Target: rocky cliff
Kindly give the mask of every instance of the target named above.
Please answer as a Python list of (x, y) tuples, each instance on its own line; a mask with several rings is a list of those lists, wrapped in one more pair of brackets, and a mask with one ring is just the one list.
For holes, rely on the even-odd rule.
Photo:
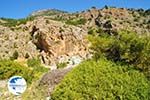
[(53, 65), (57, 62), (60, 62), (60, 60), (67, 62), (71, 57), (76, 56), (81, 57), (79, 58), (85, 59), (88, 55), (88, 42), (86, 38), (86, 34), (87, 32), (83, 29), (75, 26), (69, 25), (67, 25), (64, 23), (48, 19), (45, 17), (36, 17), (35, 20), (27, 22), (26, 24), (23, 24), (14, 28), (13, 26), (13, 29), (8, 27), (0, 26), (1, 33), (0, 36), (0, 43), (1, 47), (0, 52), (1, 50), (0, 57), (3, 59), (8, 59), (11, 57), (15, 56), (16, 52), (18, 56), (17, 59), (27, 59), (35, 57), (40, 57), (42, 63), (48, 66)]
[(49, 67), (53, 65), (54, 67), (57, 63), (61, 62), (65, 62), (69, 63), (70, 59), (74, 57), (81, 59), (85, 59), (90, 57), (89, 50), (89, 43), (86, 36), (89, 32), (89, 30), (95, 28), (99, 30), (97, 31), (102, 31), (109, 34), (117, 34), (118, 31), (123, 30), (128, 30), (133, 31), (139, 34), (145, 34), (149, 35), (150, 31), (150, 10), (137, 9), (130, 9), (118, 8), (106, 7), (102, 9), (97, 9), (94, 7), (89, 10), (75, 13), (69, 13), (57, 10), (43, 10), (35, 12), (31, 14), (32, 20), (14, 20), (1, 18), (0, 23), (0, 58), (3, 59), (15, 58), (16, 59), (27, 59), (35, 57), (39, 57), (43, 63)]

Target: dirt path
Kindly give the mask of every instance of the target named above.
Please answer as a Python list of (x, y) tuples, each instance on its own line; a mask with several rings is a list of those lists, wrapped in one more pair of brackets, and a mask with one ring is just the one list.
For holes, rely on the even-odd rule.
[(54, 89), (57, 84), (60, 83), (60, 82), (69, 71), (72, 71), (70, 70), (74, 67), (68, 67), (70, 68), (59, 69), (53, 70), (50, 72), (44, 75), (41, 79), (39, 83), (40, 86), (44, 86), (48, 87), (48, 94), (50, 95)]

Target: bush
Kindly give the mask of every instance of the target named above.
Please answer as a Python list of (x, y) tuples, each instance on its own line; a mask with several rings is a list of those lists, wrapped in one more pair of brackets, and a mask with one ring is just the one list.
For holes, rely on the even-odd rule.
[(105, 34), (103, 30), (104, 29), (98, 28), (90, 27), (88, 31), (89, 36), (90, 35), (96, 36), (100, 35), (98, 36)]
[(17, 59), (19, 55), (18, 51), (15, 50), (15, 51), (12, 56), (12, 57), (9, 58), (12, 60), (13, 60)]
[(82, 63), (70, 72), (55, 89), (52, 94), (52, 100), (107, 100), (105, 99), (112, 100), (148, 100), (148, 99), (150, 95), (150, 89), (149, 82), (145, 77), (143, 74), (136, 70), (135, 70), (131, 67), (118, 65), (113, 63), (113, 62), (105, 60), (101, 59), (103, 60), (98, 60), (97, 62), (93, 60), (86, 61)]
[(57, 68), (63, 68), (67, 67), (67, 63), (65, 62), (61, 63), (58, 63), (56, 64)]
[(36, 73), (39, 72), (41, 73), (49, 71), (48, 70), (48, 68), (45, 68), (45, 67), (41, 65), (41, 63), (40, 59), (36, 58), (31, 58), (33, 59), (28, 59), (27, 61), (27, 65), (32, 68), (33, 68)]
[(25, 24), (29, 21), (35, 20), (34, 19), (34, 17), (28, 17), (26, 18), (18, 19), (4, 18), (0, 18), (1, 19), (7, 22), (5, 23), (0, 23), (0, 24), (5, 26), (8, 27), (14, 27), (21, 24)]
[(105, 56), (108, 59), (117, 62), (123, 62), (123, 63), (135, 66), (135, 68), (140, 70), (144, 72), (149, 78), (150, 76), (150, 66), (149, 68), (150, 62), (150, 42), (149, 37), (143, 36), (139, 36), (136, 34), (131, 32), (125, 31), (121, 31), (123, 32), (119, 32), (119, 34), (115, 36), (106, 35), (98, 36), (89, 36), (89, 40), (90, 40), (92, 44), (91, 49), (93, 50), (94, 56), (95, 59), (99, 59), (101, 56)]
[(30, 59), (30, 61), (29, 59), (27, 63), (28, 65), (29, 66), (24, 66), (24, 65), (19, 63), (15, 61), (9, 60), (0, 60), (0, 80), (8, 79), (9, 78), (16, 75), (19, 76), (17, 75), (24, 77), (27, 81), (28, 83), (32, 83), (33, 81), (37, 79), (44, 73), (48, 71), (48, 69), (42, 66), (40, 62), (38, 61), (40, 60), (34, 59)]
[(9, 78), (16, 75), (18, 76), (18, 75), (23, 77), (28, 81), (26, 82), (31, 83), (33, 78), (34, 78), (34, 75), (33, 70), (32, 70), (29, 68), (16, 62), (9, 60), (0, 60), (0, 80), (8, 79)]
[(80, 25), (84, 25), (86, 23), (86, 19), (82, 18), (78, 19), (71, 19), (66, 21), (65, 23), (71, 25), (76, 25), (74, 26)]
[(88, 32), (89, 35), (94, 35), (96, 32), (97, 31), (93, 28), (90, 28)]
[(27, 53), (26, 52), (25, 57), (26, 59), (30, 57), (31, 56)]
[(47, 92), (45, 90), (48, 88), (44, 86), (39, 86), (39, 82), (36, 82), (32, 83), (32, 84), (22, 95), (22, 100), (45, 100), (47, 96)]

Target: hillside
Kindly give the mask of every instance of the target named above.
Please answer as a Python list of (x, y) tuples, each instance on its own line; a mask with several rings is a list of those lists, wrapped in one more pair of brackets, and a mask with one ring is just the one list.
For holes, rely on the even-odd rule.
[[(138, 34), (145, 34), (149, 35), (150, 31), (149, 24), (150, 26), (150, 15), (149, 10), (143, 11), (145, 10), (137, 10), (118, 8), (108, 8), (104, 7), (106, 8), (100, 9), (92, 8), (86, 11), (71, 14), (63, 12), (64, 11), (54, 10), (43, 10), (32, 13), (30, 17), (28, 18), (17, 20), (1, 18), (1, 22), (0, 31), (1, 29), (0, 40), (1, 48), (0, 58), (8, 58), (13, 55), (14, 51), (17, 51), (19, 54), (19, 58), (24, 58), (27, 53), (31, 58), (39, 55), (44, 58), (44, 62), (48, 65), (50, 65), (49, 60), (50, 63), (51, 59), (50, 56), (55, 56), (55, 60), (61, 56), (72, 56), (74, 55), (81, 56), (81, 58), (85, 58), (88, 51), (88, 43), (86, 39), (85, 39), (87, 34), (89, 33), (90, 34), (89, 30), (96, 29), (98, 29), (98, 31), (103, 31), (109, 34), (117, 34), (118, 31), (122, 30), (126, 30), (134, 32)], [(51, 13), (53, 14), (48, 14)]]
[[(88, 83), (82, 84), (84, 88), (89, 87), (89, 91), (85, 91), (81, 89), (79, 95), (77, 88), (72, 87), (72, 85), (75, 81), (79, 79), (84, 83), (84, 78), (96, 82), (95, 86), (102, 84), (89, 78), (96, 78), (101, 76), (101, 74), (105, 73), (109, 75), (113, 75), (111, 82), (122, 82), (126, 85), (121, 89), (128, 94), (125, 95), (130, 95), (129, 89), (139, 89), (139, 93), (135, 94), (138, 91), (132, 91), (131, 96), (135, 99), (139, 99), (148, 100), (149, 98), (147, 90), (150, 90), (149, 86), (150, 72), (150, 50), (150, 9), (146, 10), (140, 9), (130, 9), (110, 7), (105, 6), (104, 8), (100, 9), (93, 7), (87, 10), (80, 12), (70, 13), (54, 9), (50, 9), (40, 10), (32, 13), (26, 18), (22, 19), (18, 19), (0, 18), (0, 63), (0, 67), (3, 77), (0, 77), (0, 81), (4, 82), (10, 77), (14, 75), (18, 75), (19, 71), (27, 80), (29, 83), (28, 93), (23, 94), (23, 96), (15, 99), (20, 99), (27, 100), (28, 96), (32, 100), (33, 98), (36, 100), (42, 100), (36, 98), (35, 92), (40, 93), (39, 98), (44, 98), (48, 97), (52, 95), (52, 99), (58, 100), (65, 99), (65, 100), (76, 99), (82, 98), (84, 100), (91, 99), (95, 99), (97, 100), (102, 99), (101, 95), (107, 98), (107, 92), (110, 99), (112, 95), (113, 100), (117, 100), (118, 96), (122, 100), (131, 98), (129, 97), (124, 97), (122, 93), (115, 93), (118, 95), (113, 94), (113, 90), (102, 93), (99, 95), (95, 92), (98, 92), (93, 85)], [(3, 99), (10, 99), (14, 97), (5, 90), (5, 86), (1, 87), (6, 93), (2, 95)], [(126, 91), (125, 87), (128, 87), (130, 82), (134, 79), (134, 75), (140, 76), (136, 78), (133, 87), (129, 87)], [(90, 70), (97, 70), (102, 73), (95, 72), (99, 76), (95, 77), (96, 76), (86, 77), (89, 75), (95, 74)], [(55, 99), (63, 92), (64, 94), (59, 99)], [(25, 74), (22, 69), (26, 69), (25, 72), (29, 72), (29, 76)], [(109, 81), (110, 77), (101, 77), (107, 80)], [(110, 69), (105, 66), (105, 62), (109, 65)], [(75, 92), (71, 91), (69, 95), (70, 88), (75, 90)], [(105, 91), (105, 87), (99, 90), (101, 91)], [(39, 90), (35, 87), (38, 86), (41, 88)], [(94, 92), (89, 94), (93, 88)], [(116, 85), (119, 89), (121, 85)], [(74, 85), (80, 85), (80, 82)], [(115, 86), (115, 84), (107, 84), (110, 85)], [(10, 74), (5, 76), (4, 73)], [(100, 59), (108, 59), (104, 61)], [(88, 66), (86, 70), (86, 62)], [(2, 66), (6, 64), (6, 68)], [(144, 83), (146, 87), (142, 87)], [(143, 95), (141, 91), (145, 91)], [(69, 81), (74, 82), (69, 84)], [(91, 62), (87, 60), (92, 59)], [(15, 62), (17, 67), (15, 69)], [(142, 88), (135, 88), (139, 86)], [(27, 79), (31, 76), (30, 80)], [(63, 86), (62, 90), (59, 89)], [(123, 78), (125, 74), (125, 80)], [(140, 80), (144, 80), (141, 83)], [(136, 84), (137, 81), (140, 84)], [(31, 88), (34, 91), (30, 91)], [(44, 91), (38, 91), (44, 89)], [(30, 93), (33, 96), (29, 96)], [(20, 70), (20, 65), (22, 67)], [(85, 74), (86, 76), (81, 76)], [(103, 81), (103, 79), (98, 80)], [(108, 88), (106, 85), (106, 90)], [(120, 80), (117, 78), (121, 78)], [(120, 92), (119, 90), (116, 92)], [(115, 66), (117, 67), (110, 67)], [(108, 68), (110, 71), (109, 73)], [(38, 84), (35, 86), (33, 85)], [(117, 87), (113, 88), (116, 89)]]

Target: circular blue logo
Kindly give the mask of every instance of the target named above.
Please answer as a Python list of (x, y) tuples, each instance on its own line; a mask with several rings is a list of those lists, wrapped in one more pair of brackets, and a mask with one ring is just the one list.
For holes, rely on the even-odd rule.
[(27, 87), (27, 84), (25, 80), (25, 79), (20, 76), (14, 76), (10, 78), (8, 82), (8, 89), (11, 93), (15, 95), (19, 95), (23, 93), (23, 91), (24, 93)]

